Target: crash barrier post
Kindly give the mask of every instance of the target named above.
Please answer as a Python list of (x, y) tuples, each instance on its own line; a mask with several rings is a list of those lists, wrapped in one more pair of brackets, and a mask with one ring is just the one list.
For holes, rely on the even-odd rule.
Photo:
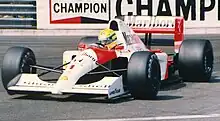
[(37, 27), (36, 28), (37, 23), (36, 18), (36, 0), (0, 0), (0, 28), (3, 29), (36, 29)]

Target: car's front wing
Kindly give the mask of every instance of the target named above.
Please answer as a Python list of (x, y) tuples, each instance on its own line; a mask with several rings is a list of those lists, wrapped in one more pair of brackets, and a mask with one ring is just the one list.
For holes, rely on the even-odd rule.
[[(79, 93), (84, 94), (100, 94), (107, 95), (109, 99), (110, 98), (113, 98), (117, 96), (119, 96), (125, 93), (123, 86), (122, 80), (122, 76), (120, 77), (105, 77), (99, 81), (93, 83), (87, 84), (77, 84), (72, 87), (72, 89), (65, 89), (61, 90), (61, 94), (70, 93), (75, 94)], [(50, 83), (42, 80), (36, 75), (38, 74), (21, 74), (12, 79), (11, 81), (8, 85), (8, 90), (16, 92), (16, 91), (21, 92), (35, 92), (50, 93), (54, 94), (53, 91), (54, 87), (56, 83)]]

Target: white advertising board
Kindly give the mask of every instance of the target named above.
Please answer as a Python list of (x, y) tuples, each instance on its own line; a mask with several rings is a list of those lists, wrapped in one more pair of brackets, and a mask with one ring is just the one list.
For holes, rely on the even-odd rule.
[(185, 28), (211, 28), (220, 27), (220, 0), (37, 0), (37, 21), (38, 29), (103, 29), (108, 21), (116, 16), (121, 15), (147, 15), (170, 16), (183, 16), (185, 19)]
[[(98, 29), (103, 28), (110, 18), (110, 0), (38, 0), (37, 3), (37, 28), (40, 29), (77, 29), (94, 28)], [(98, 24), (99, 26), (96, 25)]]

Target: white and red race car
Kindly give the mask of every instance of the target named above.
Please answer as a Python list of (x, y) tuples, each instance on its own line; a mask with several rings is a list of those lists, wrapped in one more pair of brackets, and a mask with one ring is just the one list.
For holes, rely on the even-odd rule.
[[(2, 79), (4, 87), (7, 90), (8, 94), (26, 94), (34, 92), (37, 93), (66, 94), (96, 94), (107, 95), (108, 99), (119, 97), (126, 93), (130, 93), (135, 99), (152, 99), (156, 98), (161, 85), (161, 81), (166, 80), (178, 69), (179, 75), (183, 80), (196, 81), (209, 81), (212, 74), (213, 66), (213, 51), (212, 46), (209, 40), (197, 39), (199, 40), (184, 40), (184, 21), (182, 17), (152, 16), (120, 16), (110, 21), (107, 27), (114, 30), (117, 35), (117, 42), (121, 44), (110, 51), (97, 44), (98, 40), (97, 37), (86, 37), (82, 38), (78, 46), (78, 50), (65, 51), (63, 55), (63, 60), (64, 64), (58, 67), (50, 68), (43, 66), (37, 65), (34, 53), (31, 49), (24, 47), (15, 47), (9, 48), (4, 57), (2, 71)], [(151, 38), (152, 33), (174, 34), (173, 45), (174, 53), (170, 54), (159, 48), (155, 49), (151, 48), (153, 40)], [(54, 83), (39, 79), (41, 76), (50, 72), (54, 72), (62, 74)], [(141, 40), (137, 33), (145, 33), (145, 39)], [(47, 70), (47, 72), (36, 74), (37, 69)]]

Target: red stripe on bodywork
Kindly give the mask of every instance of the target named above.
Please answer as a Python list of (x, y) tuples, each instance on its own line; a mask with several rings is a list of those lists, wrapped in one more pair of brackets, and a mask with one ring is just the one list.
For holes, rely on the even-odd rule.
[(155, 50), (150, 49), (150, 52), (157, 53), (163, 53), (163, 50), (159, 49), (153, 49)]
[(108, 50), (100, 48), (90, 48), (96, 53), (97, 57), (98, 60), (96, 61), (100, 64), (103, 64), (113, 59), (117, 58), (116, 52), (113, 50)]
[(70, 69), (73, 69), (75, 66), (76, 65), (71, 65)]
[(148, 28), (150, 29), (146, 28), (133, 28), (135, 27), (132, 28), (135, 33), (159, 33), (170, 34), (174, 34), (175, 33), (175, 29), (173, 28)]
[(167, 64), (165, 76), (164, 80), (168, 79), (169, 77), (169, 70), (168, 70), (170, 65), (169, 64), (171, 63), (167, 62)]
[(54, 24), (80, 24), (81, 22), (81, 17), (76, 17), (72, 18), (69, 18), (57, 20), (51, 20), (51, 22), (49, 23)]
[(169, 68), (172, 64), (173, 63), (168, 60), (170, 59), (167, 59), (167, 62), (165, 75), (164, 80), (167, 80), (169, 77)]
[(170, 78), (169, 77), (169, 67), (174, 64), (173, 59), (172, 57), (168, 56), (167, 63), (166, 71), (165, 78), (166, 79)]
[(177, 41), (183, 41), (184, 37), (184, 20), (182, 17), (180, 18), (175, 19), (175, 27), (174, 40)]
[[(78, 44), (78, 49), (81, 50), (85, 50), (87, 47), (87, 45), (81, 42)], [(73, 46), (74, 46), (74, 45), (73, 44)]]
[[(173, 64), (173, 59), (172, 61), (168, 55), (166, 70), (164, 80), (165, 80), (169, 78), (169, 70), (168, 70), (171, 65)], [(150, 50), (151, 52), (156, 53), (162, 53), (164, 52), (160, 49), (155, 49), (157, 50)]]

